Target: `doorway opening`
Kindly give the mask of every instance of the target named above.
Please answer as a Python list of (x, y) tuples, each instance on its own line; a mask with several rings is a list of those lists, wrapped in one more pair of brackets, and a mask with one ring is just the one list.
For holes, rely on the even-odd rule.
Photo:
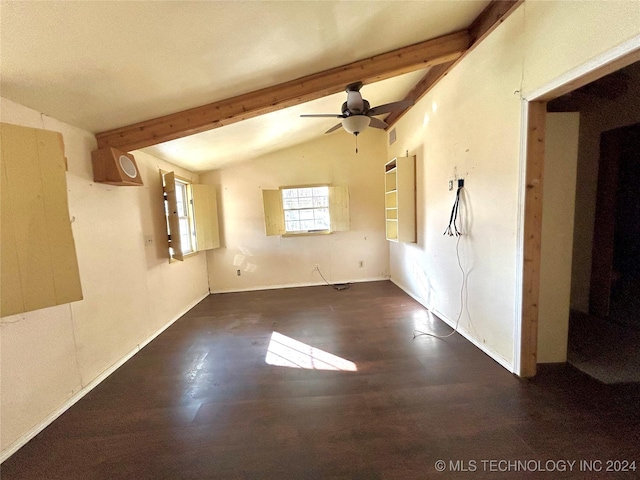
[(636, 62), (568, 94), (558, 97), (547, 104), (547, 112), (579, 112), (580, 119), (573, 233), (573, 247), (571, 253), (571, 283), (570, 306), (567, 348), (567, 362), (603, 383), (619, 383), (640, 382), (640, 258), (640, 62)]
[[(600, 176), (598, 187), (598, 204), (594, 234), (593, 262), (590, 297), (590, 313), (603, 317), (609, 317), (613, 322), (635, 328), (640, 328), (640, 152), (640, 122), (630, 126), (618, 128), (603, 133), (601, 137)], [(634, 101), (640, 118), (640, 101), (635, 97)], [(599, 199), (611, 191), (610, 199)], [(636, 81), (640, 82), (640, 75)]]
[[(519, 309), (520, 322), (516, 326), (516, 339), (514, 355), (516, 367), (515, 373), (523, 377), (534, 377), (537, 370), (539, 347), (538, 333), (546, 331), (544, 327), (539, 329), (539, 319), (541, 277), (543, 197), (543, 183), (545, 167), (545, 126), (548, 103), (577, 90), (610, 74), (640, 62), (640, 51), (638, 39), (634, 38), (552, 81), (523, 98), (523, 154), (521, 158), (521, 222), (519, 227), (520, 255), (520, 280), (518, 285), (521, 301)], [(575, 277), (572, 272), (571, 298), (573, 303), (574, 292), (573, 285)], [(591, 271), (584, 277), (590, 281)], [(564, 321), (568, 324), (568, 320), (565, 315)]]

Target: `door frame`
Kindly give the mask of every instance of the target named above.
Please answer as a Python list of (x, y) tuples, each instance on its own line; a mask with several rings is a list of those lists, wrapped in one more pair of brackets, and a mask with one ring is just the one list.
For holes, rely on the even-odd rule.
[(640, 34), (631, 39), (556, 78), (539, 88), (523, 96), (521, 108), (521, 143), (519, 165), (519, 207), (517, 231), (516, 318), (513, 343), (514, 373), (522, 377), (535, 377), (537, 366), (538, 307), (539, 297), (544, 163), (545, 141), (544, 137), (547, 102), (566, 94), (611, 73), (640, 60)]

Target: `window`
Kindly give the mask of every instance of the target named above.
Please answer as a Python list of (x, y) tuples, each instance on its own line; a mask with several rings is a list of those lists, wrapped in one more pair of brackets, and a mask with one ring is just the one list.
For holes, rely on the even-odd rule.
[(220, 247), (218, 227), (217, 205), (215, 188), (210, 185), (193, 184), (188, 180), (176, 177), (173, 172), (162, 172), (168, 237), (168, 247), (170, 259), (183, 260), (185, 255), (192, 254), (199, 251)]
[(195, 251), (195, 232), (192, 224), (193, 214), (193, 203), (191, 197), (191, 190), (188, 183), (176, 178), (176, 195), (177, 211), (179, 226), (180, 243), (182, 247), (182, 253), (187, 254)]
[(282, 187), (277, 190), (263, 190), (263, 198), (266, 232), (267, 236), (276, 235), (323, 234), (341, 231), (349, 230), (349, 198), (347, 186), (311, 185), (310, 186), (288, 187)]
[(173, 172), (163, 175), (163, 179), (165, 192), (165, 211), (166, 215), (169, 244), (169, 252), (170, 258), (181, 260), (183, 256), (192, 253), (196, 250), (196, 244), (193, 220), (193, 204), (191, 196), (190, 182), (183, 179), (177, 178)]
[(282, 188), (282, 196), (286, 233), (295, 233), (328, 232), (330, 228), (329, 199), (329, 186), (319, 186), (315, 187), (291, 188)]

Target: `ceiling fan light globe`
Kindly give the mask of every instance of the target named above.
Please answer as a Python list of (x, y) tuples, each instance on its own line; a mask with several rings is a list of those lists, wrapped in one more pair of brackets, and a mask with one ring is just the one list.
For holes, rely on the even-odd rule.
[(370, 125), (370, 117), (363, 115), (353, 115), (347, 117), (342, 120), (342, 126), (348, 133), (353, 134), (357, 134), (361, 132)]

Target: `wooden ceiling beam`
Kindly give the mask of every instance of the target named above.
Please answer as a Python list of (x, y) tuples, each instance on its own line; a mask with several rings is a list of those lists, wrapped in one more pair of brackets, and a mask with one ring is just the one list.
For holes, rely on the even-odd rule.
[(323, 97), (343, 91), (348, 84), (358, 81), (370, 83), (424, 68), (454, 61), (466, 51), (470, 44), (470, 34), (465, 30), (413, 45), (270, 87), (242, 95), (97, 134), (98, 148), (110, 146), (127, 152), (202, 132)]
[(476, 46), (524, 2), (524, 0), (493, 0), (476, 18), (468, 28), (471, 37), (472, 49)]
[[(425, 76), (413, 88), (406, 96), (404, 100), (411, 100), (414, 104), (421, 98), (443, 78), (455, 64), (455, 61), (445, 63), (435, 66), (429, 69)], [(387, 130), (393, 126), (411, 107), (401, 110), (397, 110), (389, 114), (384, 120), (388, 125)]]
[[(493, 0), (474, 20), (471, 24), (468, 29), (470, 36), (470, 48), (461, 56), (457, 59), (448, 63), (444, 63), (430, 69), (425, 76), (406, 96), (404, 100), (412, 100), (414, 104), (430, 91), (443, 77), (490, 33), (508, 17), (525, 0)], [(388, 124), (387, 131), (412, 107), (408, 107), (407, 109), (396, 111), (388, 115), (384, 120)]]

